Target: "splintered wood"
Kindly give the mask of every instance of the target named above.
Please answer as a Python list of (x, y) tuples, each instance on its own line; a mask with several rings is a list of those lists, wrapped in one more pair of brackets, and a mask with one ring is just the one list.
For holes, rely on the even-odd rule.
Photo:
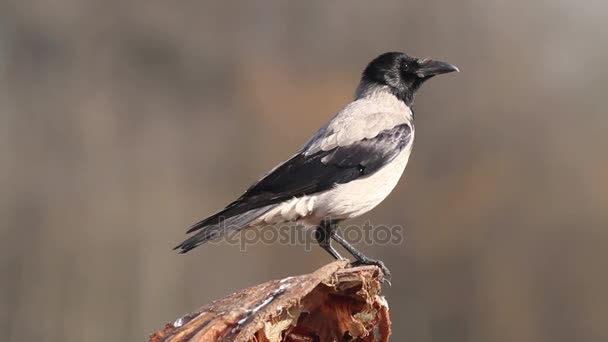
[(150, 336), (150, 342), (213, 342), (217, 341), (258, 342), (281, 342), (346, 341), (379, 342), (388, 341), (390, 333), (390, 322), (387, 303), (379, 294), (382, 282), (382, 275), (378, 267), (368, 266), (345, 268), (347, 262), (339, 261), (327, 265), (310, 274), (275, 280), (246, 289), (214, 302), (167, 325), (165, 329)]

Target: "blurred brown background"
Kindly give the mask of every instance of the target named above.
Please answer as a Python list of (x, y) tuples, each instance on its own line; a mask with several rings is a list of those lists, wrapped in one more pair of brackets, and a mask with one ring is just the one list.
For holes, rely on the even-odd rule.
[(383, 259), (393, 272), (393, 286), (385, 288), (394, 323), (394, 341), (608, 341), (608, 172), (606, 91), (608, 87), (607, 3), (600, 1), (306, 1), (272, 2), (3, 0), (0, 4), (0, 341), (141, 341), (167, 322), (218, 297), (259, 282), (313, 270), (331, 260), (322, 250), (277, 245), (252, 247), (244, 254), (235, 246), (211, 245), (182, 256), (171, 251), (191, 223), (222, 207), (277, 162), (290, 156), (317, 128), (351, 99), (362, 69), (369, 60), (384, 51), (399, 50), (418, 56), (434, 56), (458, 65), (462, 72), (431, 80), (422, 90), (416, 102), (417, 138), (405, 179), (385, 203), (364, 218), (378, 224), (404, 224), (407, 242), (400, 246), (358, 246), (368, 254)]

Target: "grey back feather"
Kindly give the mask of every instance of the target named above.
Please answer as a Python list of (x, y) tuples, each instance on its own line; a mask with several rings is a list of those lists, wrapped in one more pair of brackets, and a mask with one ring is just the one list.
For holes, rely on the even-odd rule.
[(306, 155), (313, 154), (321, 150), (327, 151), (339, 146), (346, 146), (364, 139), (370, 139), (374, 137), (380, 132), (408, 122), (413, 129), (411, 109), (391, 93), (386, 87), (370, 85), (362, 82), (357, 90), (356, 99), (339, 112), (314, 134), (304, 146), (302, 150)]

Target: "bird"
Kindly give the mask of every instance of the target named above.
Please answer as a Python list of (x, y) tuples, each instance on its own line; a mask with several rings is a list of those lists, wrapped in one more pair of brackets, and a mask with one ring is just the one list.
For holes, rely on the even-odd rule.
[(239, 197), (223, 209), (191, 226), (186, 234), (194, 233), (173, 249), (185, 253), (204, 243), (221, 238), (229, 231), (239, 231), (247, 228), (291, 222), (298, 222), (315, 229), (315, 238), (320, 246), (335, 259), (344, 260), (332, 244), (332, 240), (339, 244), (355, 258), (351, 265), (377, 265), (388, 278), (391, 273), (381, 260), (371, 258), (356, 250), (337, 230), (339, 222), (363, 215), (379, 205), (394, 189), (406, 168), (412, 149), (415, 133), (413, 108), (415, 96), (423, 83), (437, 75), (460, 71), (457, 67), (448, 63), (428, 58), (416, 58), (401, 52), (386, 52), (373, 59), (364, 69), (353, 100), (322, 126), (292, 157), (276, 166), (252, 185)]

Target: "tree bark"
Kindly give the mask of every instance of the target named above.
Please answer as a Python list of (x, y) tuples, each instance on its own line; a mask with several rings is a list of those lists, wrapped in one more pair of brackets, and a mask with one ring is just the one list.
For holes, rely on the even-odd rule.
[(379, 295), (383, 278), (381, 271), (376, 266), (366, 266), (346, 268), (347, 261), (337, 261), (323, 267), (312, 273), (267, 282), (235, 293), (201, 308), (166, 325), (165, 329), (151, 335), (149, 342), (209, 342), (220, 341), (255, 342), (354, 341), (377, 342), (388, 341), (390, 333), (390, 322), (387, 302)]

